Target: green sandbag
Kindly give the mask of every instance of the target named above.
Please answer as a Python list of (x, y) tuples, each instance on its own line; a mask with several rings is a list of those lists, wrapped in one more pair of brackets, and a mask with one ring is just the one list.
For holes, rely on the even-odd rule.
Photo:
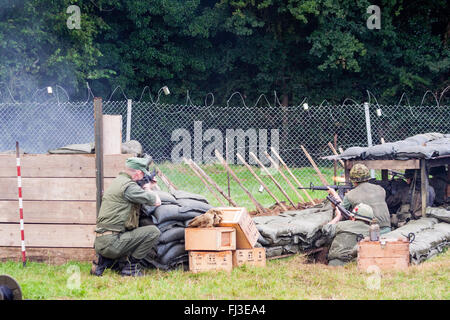
[(444, 208), (433, 207), (429, 207), (427, 208), (426, 209), (426, 216), (438, 219), (438, 220), (443, 222), (450, 223), (450, 210), (448, 210)]
[(86, 144), (73, 144), (69, 145), (59, 148), (51, 150), (48, 150), (48, 153), (53, 154), (89, 154), (94, 153), (95, 149), (95, 144), (93, 143), (88, 143)]

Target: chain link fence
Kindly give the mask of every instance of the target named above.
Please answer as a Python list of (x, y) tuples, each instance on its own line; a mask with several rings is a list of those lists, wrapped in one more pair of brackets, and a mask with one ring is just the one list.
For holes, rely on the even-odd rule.
[[(303, 185), (308, 186), (312, 183), (320, 186), (320, 181), (300, 146), (304, 146), (331, 183), (334, 172), (333, 163), (319, 158), (332, 154), (328, 144), (333, 143), (336, 135), (337, 146), (345, 149), (351, 146), (367, 146), (370, 137), (374, 145), (383, 141), (394, 142), (416, 134), (431, 132), (450, 133), (450, 108), (446, 105), (427, 106), (356, 104), (305, 106), (255, 106), (251, 108), (241, 104), (222, 106), (175, 105), (151, 102), (129, 102), (125, 101), (103, 101), (103, 114), (122, 115), (124, 136), (140, 142), (145, 153), (151, 155), (157, 165), (178, 188), (206, 195), (213, 205), (229, 204), (222, 198), (217, 199), (188, 166), (182, 162), (183, 157), (193, 159), (235, 201), (252, 210), (256, 207), (239, 185), (218, 162), (214, 153), (216, 149), (227, 158), (231, 168), (245, 188), (264, 206), (269, 206), (275, 202), (236, 157), (236, 153), (242, 155), (279, 200), (294, 203), (306, 201), (306, 193), (293, 189), (265, 155), (265, 151), (271, 154), (275, 162), (279, 163), (278, 159), (272, 154), (270, 148), (274, 147), (284, 161)], [(0, 103), (0, 151), (14, 150), (16, 140), (20, 143), (21, 149), (28, 153), (45, 153), (49, 150), (72, 144), (90, 143), (94, 141), (94, 122), (93, 101), (86, 102), (8, 103)], [(251, 151), (269, 170), (274, 179), (258, 166), (254, 158), (250, 156)], [(320, 192), (309, 192), (312, 197), (324, 197)], [(131, 126), (127, 128), (127, 116), (131, 115)], [(342, 167), (338, 167), (338, 175), (343, 173)], [(280, 184), (283, 190), (279, 189), (273, 179)], [(284, 170), (284, 176), (290, 177)], [(297, 186), (292, 178), (291, 183)]]

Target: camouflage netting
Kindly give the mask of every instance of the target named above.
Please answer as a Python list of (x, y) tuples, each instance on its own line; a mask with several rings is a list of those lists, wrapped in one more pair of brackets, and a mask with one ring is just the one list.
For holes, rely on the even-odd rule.
[(333, 217), (333, 210), (329, 202), (325, 202), (312, 208), (296, 211), (287, 211), (282, 213), (277, 216), (264, 216), (254, 217), (253, 219), (260, 234), (258, 244), (266, 248), (266, 256), (271, 257), (285, 254), (302, 252), (308, 250), (320, 247), (325, 241), (322, 236), (322, 226), (330, 221)]
[(184, 245), (185, 229), (190, 221), (195, 217), (204, 213), (212, 207), (203, 196), (180, 190), (176, 190), (171, 193), (163, 191), (155, 191), (160, 197), (162, 204), (158, 207), (143, 205), (141, 209), (141, 213), (140, 226), (153, 224), (160, 230), (161, 234), (156, 249), (156, 253), (150, 254), (143, 260), (142, 265), (147, 268), (156, 268), (164, 270), (168, 270), (176, 268), (179, 266), (187, 266), (188, 262), (188, 255)]

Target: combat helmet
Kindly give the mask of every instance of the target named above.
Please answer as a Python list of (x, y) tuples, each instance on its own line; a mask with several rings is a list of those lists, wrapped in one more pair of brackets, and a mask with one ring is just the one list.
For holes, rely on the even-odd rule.
[(354, 218), (358, 220), (364, 220), (362, 221), (368, 222), (375, 218), (372, 207), (369, 205), (363, 203), (359, 203), (352, 211), (353, 215), (354, 213)]
[(364, 182), (369, 180), (370, 178), (370, 174), (369, 169), (363, 164), (358, 164), (360, 163), (356, 164), (355, 164), (350, 171), (350, 180), (354, 181), (355, 182)]

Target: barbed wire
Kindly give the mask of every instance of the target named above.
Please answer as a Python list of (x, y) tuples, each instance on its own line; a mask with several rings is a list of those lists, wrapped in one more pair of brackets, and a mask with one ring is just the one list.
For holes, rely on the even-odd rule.
[[(260, 94), (253, 104), (248, 104), (246, 95), (238, 91), (233, 92), (226, 101), (224, 106), (215, 105), (215, 95), (211, 92), (205, 95), (203, 104), (197, 104), (192, 101), (189, 90), (186, 91), (186, 95), (185, 104), (160, 104), (161, 88), (158, 92), (155, 99), (151, 94), (149, 86), (145, 86), (142, 91), (138, 100), (132, 102), (139, 102), (143, 101), (144, 93), (148, 90), (148, 97), (153, 106), (158, 110), (170, 114), (177, 114), (185, 111), (181, 109), (175, 112), (166, 110), (166, 106), (188, 106), (197, 110), (206, 110), (215, 107), (219, 107), (222, 109), (234, 108), (232, 101), (235, 96), (239, 97), (239, 105), (245, 109), (252, 110), (257, 108), (261, 105), (261, 101), (263, 101), (262, 107), (274, 109), (281, 108), (284, 112), (297, 111), (305, 108), (304, 103), (308, 106), (320, 108), (324, 106), (332, 106), (326, 98), (318, 105), (308, 105), (309, 98), (306, 95), (299, 104), (285, 106), (279, 101), (278, 94), (274, 89), (273, 94), (274, 100), (272, 104), (265, 94)], [(0, 82), (0, 88), (5, 88), (8, 94), (6, 97), (0, 90), (0, 98), (3, 99), (0, 103), (8, 103), (7, 100), (13, 103), (38, 102), (47, 103), (55, 98), (59, 104), (61, 102), (58, 89), (63, 91), (68, 101), (71, 101), (70, 97), (66, 90), (58, 84), (37, 89), (31, 95), (29, 101), (18, 102), (14, 97), (11, 90), (5, 82)], [(423, 95), (419, 107), (423, 107), (425, 100), (430, 93), (434, 99), (435, 106), (440, 108), (443, 97), (445, 97), (450, 87), (449, 85), (440, 93), (439, 99), (433, 91), (427, 90)], [(400, 107), (404, 98), (408, 102), (403, 106), (408, 106), (412, 116), (414, 114), (407, 92), (403, 92), (398, 102), (392, 106)], [(378, 109), (380, 105), (377, 98), (370, 90), (366, 90), (369, 106), (375, 105)], [(112, 91), (106, 102), (117, 101), (112, 99), (117, 90), (120, 90), (125, 100), (129, 99), (122, 87), (118, 84)], [(346, 105), (349, 100), (357, 107), (363, 104), (350, 97), (346, 97), (341, 103), (335, 103), (332, 105)], [(95, 97), (95, 95), (90, 87), (88, 82), (86, 82), (87, 92), (86, 102)], [(47, 98), (42, 92), (48, 88), (55, 88), (55, 93)]]

